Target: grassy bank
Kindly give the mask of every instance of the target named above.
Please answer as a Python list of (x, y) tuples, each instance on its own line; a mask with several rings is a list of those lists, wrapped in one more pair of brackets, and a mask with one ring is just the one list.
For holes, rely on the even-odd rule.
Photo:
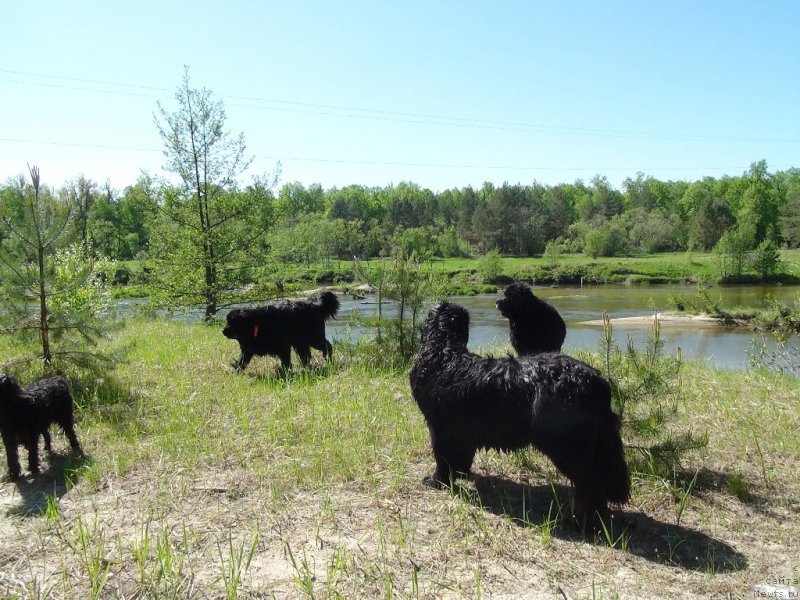
[[(686, 401), (679, 406), (679, 425), (710, 433), (705, 454), (689, 458), (672, 480), (635, 476), (632, 502), (617, 517), (628, 524), (607, 536), (583, 536), (566, 517), (571, 496), (566, 482), (538, 453), (478, 453), (475, 481), (463, 481), (454, 492), (429, 489), (420, 482), (433, 466), (424, 422), (411, 397), (405, 368), (383, 368), (376, 354), (337, 345), (334, 363), (277, 377), (274, 359), (256, 359), (242, 376), (227, 368), (238, 350), (214, 328), (163, 321), (133, 321), (111, 343), (134, 343), (127, 361), (108, 377), (75, 379), (80, 438), (90, 458), (83, 463), (56, 455), (48, 472), (35, 479), (0, 486), (0, 596), (49, 598), (283, 597), (332, 598), (540, 597), (601, 598), (752, 597), (752, 586), (797, 573), (798, 506), (800, 462), (798, 398), (800, 382), (765, 373), (731, 373), (686, 364), (681, 377)], [(54, 437), (57, 452), (66, 453), (66, 440)], [(3, 346), (3, 357), (17, 350)]]
[[(441, 275), (446, 283), (446, 294), (453, 295), (494, 292), (498, 284), (519, 280), (548, 285), (609, 284), (637, 284), (692, 283), (764, 283), (759, 274), (747, 272), (738, 278), (725, 277), (720, 269), (719, 258), (712, 254), (663, 253), (636, 257), (600, 257), (595, 259), (583, 254), (562, 255), (554, 260), (542, 257), (520, 258), (506, 257), (501, 260), (499, 272), (492, 276), (486, 276), (479, 258), (431, 259), (427, 263), (430, 270)], [(270, 277), (258, 282), (268, 287), (274, 283), (273, 279), (280, 279), (288, 291), (307, 289), (323, 285), (346, 289), (356, 281), (353, 272), (353, 261), (330, 260), (309, 265), (284, 264), (271, 271)], [(142, 282), (141, 263), (130, 261), (123, 265), (130, 273), (130, 284), (113, 286), (112, 293), (117, 298), (149, 296), (148, 289)], [(768, 279), (766, 282), (796, 284), (800, 283), (800, 249), (783, 251), (781, 271)], [(367, 266), (378, 259), (362, 262)]]

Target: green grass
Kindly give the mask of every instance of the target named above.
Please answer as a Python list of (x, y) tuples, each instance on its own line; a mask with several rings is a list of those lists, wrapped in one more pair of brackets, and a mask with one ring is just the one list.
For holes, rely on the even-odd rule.
[[(573, 598), (735, 596), (796, 560), (792, 550), (800, 530), (792, 508), (800, 491), (798, 446), (800, 381), (765, 372), (726, 372), (688, 363), (681, 374), (683, 393), (676, 425), (711, 435), (705, 454), (689, 457), (681, 470), (664, 480), (634, 474), (634, 496), (624, 515), (638, 524), (632, 530), (613, 522), (599, 536), (586, 538), (570, 526), (571, 499), (564, 481), (545, 458), (532, 450), (508, 455), (481, 451), (476, 461), (477, 482), (461, 481), (453, 492), (429, 489), (420, 483), (433, 467), (426, 428), (409, 392), (406, 368), (386, 368), (370, 349), (337, 345), (333, 365), (316, 359), (312, 367), (279, 377), (275, 359), (255, 359), (243, 375), (227, 367), (239, 350), (213, 326), (133, 320), (108, 343), (115, 346), (135, 342), (125, 363), (103, 377), (71, 373), (79, 414), (78, 433), (89, 459), (69, 468), (69, 485), (57, 468), (16, 487), (2, 483), (0, 530), (0, 596), (185, 598), (224, 597), (404, 598), (506, 596), (556, 597), (560, 587)], [(23, 351), (2, 338), (0, 355), (11, 358)], [(66, 442), (60, 434), (53, 436), (57, 452), (66, 452)], [(11, 510), (38, 502), (40, 511)], [(598, 365), (600, 356), (584, 355)], [(33, 371), (18, 372), (27, 381)]]

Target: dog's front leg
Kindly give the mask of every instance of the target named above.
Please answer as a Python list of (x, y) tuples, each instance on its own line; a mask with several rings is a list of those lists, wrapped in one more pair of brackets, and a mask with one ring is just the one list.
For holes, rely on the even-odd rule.
[(426, 479), (426, 483), (431, 484), (449, 485), (459, 476), (469, 476), (476, 449), (453, 440), (448, 439), (446, 434), (431, 432), (431, 443), (436, 465), (436, 471), (432, 476)]
[(232, 364), (235, 371), (240, 372), (244, 370), (252, 359), (254, 355), (252, 352), (242, 348), (240, 358)]
[(8, 469), (7, 479), (13, 481), (19, 478), (21, 471), (18, 455), (17, 440), (15, 436), (3, 432), (2, 437), (6, 452)]
[(278, 352), (278, 356), (281, 362), (283, 369), (288, 370), (292, 370), (291, 357), (291, 346), (290, 346)]

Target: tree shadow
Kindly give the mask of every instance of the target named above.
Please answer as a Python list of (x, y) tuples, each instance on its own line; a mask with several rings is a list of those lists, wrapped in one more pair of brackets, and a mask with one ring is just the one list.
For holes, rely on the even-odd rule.
[(623, 552), (627, 552), (655, 563), (677, 566), (689, 570), (713, 573), (739, 571), (747, 567), (748, 561), (744, 555), (731, 546), (704, 533), (681, 525), (662, 523), (640, 512), (612, 511), (610, 524), (604, 532), (584, 531), (573, 516), (573, 502), (570, 488), (562, 485), (545, 485), (533, 486), (498, 477), (476, 475), (472, 480), (474, 487), (453, 486), (454, 491), (474, 505), (497, 515), (507, 516), (518, 526), (547, 530), (555, 537), (566, 540), (608, 545)]
[(47, 513), (48, 503), (51, 498), (57, 500), (64, 496), (71, 488), (75, 486), (84, 470), (94, 462), (90, 456), (76, 453), (67, 454), (52, 454), (47, 462), (47, 468), (37, 475), (24, 477), (14, 482), (20, 502), (8, 508), (6, 516), (21, 516), (30, 517), (43, 516)]
[[(696, 470), (681, 470), (676, 473), (674, 483), (679, 489), (689, 490), (692, 496), (701, 498), (710, 503), (721, 504), (718, 494), (723, 494), (746, 505), (762, 515), (773, 518), (780, 518), (780, 515), (770, 508), (770, 499), (761, 485), (753, 485), (736, 472), (731, 473), (704, 467)], [(800, 514), (800, 507), (789, 502), (789, 509)]]

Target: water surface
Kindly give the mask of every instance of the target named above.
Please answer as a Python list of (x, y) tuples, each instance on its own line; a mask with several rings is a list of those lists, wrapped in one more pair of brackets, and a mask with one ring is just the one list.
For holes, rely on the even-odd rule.
[[(611, 319), (641, 316), (652, 316), (655, 312), (676, 311), (669, 301), (671, 294), (682, 293), (690, 297), (698, 292), (696, 286), (604, 286), (572, 287), (534, 287), (534, 292), (557, 308), (567, 324), (567, 333), (564, 349), (568, 353), (583, 349), (598, 349), (601, 344), (604, 329), (586, 323), (601, 320), (605, 311)], [(661, 326), (661, 335), (667, 353), (676, 353), (679, 347), (683, 357), (702, 360), (711, 365), (729, 369), (744, 369), (749, 366), (754, 342), (763, 338), (749, 329), (740, 327), (668, 325)], [(469, 347), (476, 351), (509, 346), (508, 323), (497, 310), (494, 303), (501, 293), (470, 296), (456, 296), (448, 299), (470, 310), (471, 322)], [(789, 286), (720, 286), (708, 290), (709, 297), (728, 309), (740, 306), (761, 308), (767, 306), (770, 298), (789, 303), (800, 290)], [(363, 316), (372, 316), (376, 310), (374, 299), (354, 300), (342, 297), (340, 316), (331, 326), (333, 338), (339, 339), (364, 335), (363, 329), (348, 325), (346, 316), (356, 312)], [(650, 333), (650, 327), (618, 323), (613, 326), (614, 339), (624, 349), (630, 336), (636, 348), (644, 348)], [(393, 317), (397, 308), (390, 304), (384, 307), (384, 313)], [(771, 336), (766, 336), (765, 343), (773, 350), (778, 342)], [(796, 335), (788, 342), (796, 348), (800, 344), (800, 337)]]

